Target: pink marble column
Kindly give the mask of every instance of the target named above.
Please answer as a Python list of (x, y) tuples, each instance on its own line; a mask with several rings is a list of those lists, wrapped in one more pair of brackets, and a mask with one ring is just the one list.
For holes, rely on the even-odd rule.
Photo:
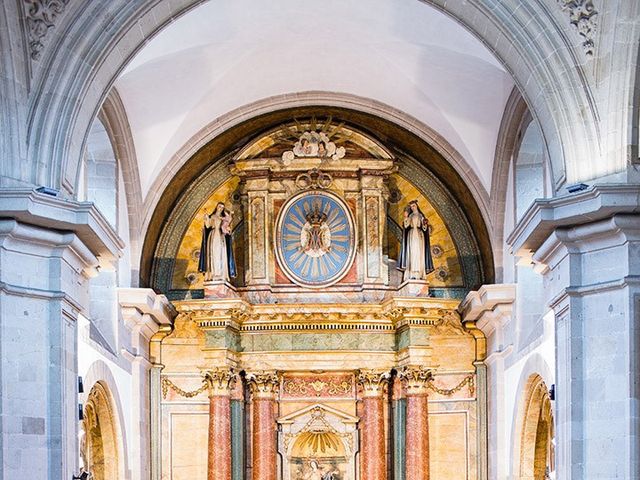
[(361, 434), (360, 453), (361, 457), (360, 466), (361, 470), (360, 475), (361, 480), (387, 480), (387, 469), (385, 445), (384, 404), (385, 387), (390, 376), (389, 372), (382, 371), (361, 370), (358, 374), (358, 381), (362, 387), (362, 399)]
[(252, 480), (277, 480), (277, 434), (275, 410), (276, 404), (276, 395), (279, 385), (279, 378), (276, 372), (261, 372), (259, 373), (249, 373), (246, 377), (250, 384), (252, 393), (252, 456), (253, 460), (252, 467)]
[(231, 369), (219, 369), (204, 373), (208, 386), (209, 398), (208, 458), (208, 480), (231, 480), (231, 418), (230, 395), (237, 376)]
[(406, 463), (405, 480), (428, 480), (430, 476), (429, 437), (428, 406), (428, 383), (431, 378), (431, 371), (418, 367), (406, 367), (399, 372), (399, 377), (403, 383), (406, 400)]

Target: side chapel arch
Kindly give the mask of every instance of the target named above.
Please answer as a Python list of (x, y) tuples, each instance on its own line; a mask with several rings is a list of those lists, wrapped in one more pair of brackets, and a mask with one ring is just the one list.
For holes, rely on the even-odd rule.
[(555, 469), (555, 436), (553, 412), (549, 390), (542, 377), (537, 374), (531, 374), (527, 380), (519, 408), (517, 420), (517, 428), (514, 446), (514, 462), (513, 467), (514, 477), (520, 480), (547, 480)]
[(121, 470), (121, 439), (111, 393), (104, 382), (100, 381), (93, 385), (88, 395), (84, 410), (82, 426), (83, 433), (80, 447), (83, 466), (84, 471), (90, 472), (95, 480), (108, 480), (120, 478)]

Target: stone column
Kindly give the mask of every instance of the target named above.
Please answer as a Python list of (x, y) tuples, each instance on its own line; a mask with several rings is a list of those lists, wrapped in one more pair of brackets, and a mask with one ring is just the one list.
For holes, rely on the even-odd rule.
[[(79, 469), (78, 422), (77, 318), (89, 308), (89, 278), (97, 274), (96, 267), (102, 264), (105, 268), (120, 255), (123, 244), (101, 214), (91, 204), (68, 201), (26, 190), (2, 191), (0, 198), (0, 310), (0, 377), (2, 381), (0, 407), (0, 478), (70, 479)], [(59, 231), (51, 226), (60, 225)]]
[(244, 396), (244, 385), (240, 378), (238, 378), (231, 393), (231, 433), (232, 439), (231, 443), (232, 453), (232, 480), (244, 480), (245, 456), (244, 454), (245, 448), (244, 441), (245, 443), (245, 422), (244, 409), (245, 405)]
[(231, 480), (232, 476), (231, 425), (231, 392), (236, 381), (237, 374), (229, 368), (220, 368), (215, 370), (204, 372), (209, 392), (209, 418), (208, 441), (208, 480)]
[(252, 470), (252, 479), (257, 480), (277, 480), (277, 443), (275, 409), (275, 400), (279, 385), (279, 377), (277, 372), (257, 372), (247, 374), (246, 378), (250, 383), (252, 394), (252, 457), (253, 461)]
[(403, 384), (406, 400), (406, 459), (405, 480), (429, 480), (430, 474), (428, 404), (428, 383), (432, 377), (431, 371), (417, 366), (405, 366), (398, 375)]
[(595, 480), (615, 477), (622, 480), (640, 478), (640, 461), (638, 415), (640, 392), (637, 386), (639, 337), (638, 330), (640, 287), (640, 217), (637, 213), (640, 185), (597, 185), (583, 192), (552, 199), (538, 200), (530, 208), (507, 241), (520, 256), (530, 258), (544, 278), (545, 304), (555, 313), (556, 331), (556, 396), (554, 417), (556, 426), (556, 477), (568, 480), (586, 479)]
[(406, 400), (401, 381), (398, 377), (395, 377), (393, 387), (393, 444), (394, 448), (393, 455), (393, 480), (405, 480), (406, 441), (405, 443), (406, 433)]
[(360, 451), (361, 459), (360, 463), (361, 467), (360, 480), (387, 480), (386, 453), (385, 449), (384, 398), (385, 389), (391, 374), (385, 371), (361, 370), (358, 374), (358, 381), (363, 390), (362, 397), (362, 406), (363, 418), (361, 418), (361, 446)]
[(160, 441), (159, 436), (153, 440), (151, 429), (151, 391), (150, 382), (152, 365), (151, 350), (151, 338), (161, 329), (169, 331), (171, 327), (171, 322), (176, 313), (172, 306), (164, 295), (158, 295), (152, 289), (134, 288), (120, 288), (118, 292), (118, 300), (124, 324), (130, 330), (130, 346), (121, 348), (124, 357), (131, 363), (132, 383), (133, 387), (131, 399), (132, 423), (130, 448), (131, 452), (131, 480), (148, 480), (151, 476), (150, 468), (153, 463), (149, 447), (154, 441)]
[[(513, 309), (516, 296), (516, 287), (512, 284), (484, 285), (479, 289), (468, 294), (460, 306), (463, 322), (468, 326), (474, 324), (486, 336), (486, 363), (488, 390), (486, 398), (487, 408), (487, 437), (483, 437), (483, 429), (479, 427), (479, 441), (488, 443), (485, 449), (482, 444), (479, 445), (482, 460), (482, 452), (486, 450), (489, 461), (487, 468), (480, 467), (481, 476), (486, 474), (491, 479), (507, 478), (511, 460), (508, 438), (509, 429), (513, 421), (511, 413), (507, 412), (505, 397), (505, 362), (513, 350), (513, 346), (507, 332), (513, 317)], [(477, 374), (478, 421), (483, 418), (480, 411), (485, 401), (482, 392), (481, 372), (484, 367), (479, 360), (476, 365)]]

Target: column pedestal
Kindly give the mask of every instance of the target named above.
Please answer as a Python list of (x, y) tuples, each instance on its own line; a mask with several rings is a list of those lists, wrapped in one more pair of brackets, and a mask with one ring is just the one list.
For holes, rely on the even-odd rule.
[(368, 371), (363, 370), (358, 373), (358, 382), (363, 386), (362, 403), (363, 415), (361, 419), (361, 476), (361, 480), (387, 480), (387, 469), (385, 445), (384, 410), (384, 399), (385, 387), (390, 377), (390, 372)]
[(252, 480), (277, 480), (277, 443), (275, 409), (275, 396), (280, 383), (276, 372), (248, 373), (246, 379), (250, 382), (252, 393), (252, 456), (253, 460), (252, 469)]

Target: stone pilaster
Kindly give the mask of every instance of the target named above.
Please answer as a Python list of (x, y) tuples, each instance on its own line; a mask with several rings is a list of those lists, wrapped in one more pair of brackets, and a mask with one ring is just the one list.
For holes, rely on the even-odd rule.
[(247, 374), (246, 378), (251, 387), (252, 397), (252, 456), (253, 460), (252, 471), (252, 479), (257, 480), (277, 480), (277, 440), (276, 429), (275, 402), (280, 382), (277, 372), (253, 372)]
[(150, 356), (150, 340), (163, 327), (170, 328), (175, 311), (164, 295), (157, 295), (152, 289), (132, 288), (120, 288), (118, 292), (118, 301), (125, 326), (129, 329), (131, 337), (131, 351), (123, 349), (124, 356), (131, 362), (132, 380), (133, 389), (131, 401), (132, 415), (132, 431), (130, 447), (131, 451), (131, 470), (132, 480), (147, 480), (150, 476), (151, 458), (149, 448), (152, 442), (150, 421), (150, 401), (151, 395), (150, 386), (151, 370), (153, 366)]
[[(492, 460), (486, 468), (479, 469), (482, 474), (488, 469), (487, 476), (492, 479), (507, 478), (510, 461), (510, 448), (506, 441), (508, 428), (513, 422), (512, 415), (507, 412), (504, 387), (505, 371), (505, 361), (513, 349), (513, 345), (506, 343), (505, 331), (512, 320), (516, 291), (515, 285), (504, 284), (502, 285), (484, 285), (477, 291), (470, 292), (460, 306), (463, 323), (467, 325), (473, 324), (485, 335), (487, 346), (487, 355), (483, 365), (475, 365), (478, 373), (478, 396), (479, 408), (485, 401), (487, 405), (487, 436), (483, 438), (482, 431), (479, 427), (479, 439), (488, 445), (486, 449), (481, 444), (478, 452), (486, 452)], [(481, 387), (480, 370), (485, 368), (487, 372), (488, 397), (482, 396)], [(477, 419), (481, 420), (484, 416), (479, 414)]]
[(393, 403), (393, 480), (405, 480), (406, 450), (406, 399), (401, 380), (396, 376), (393, 383), (393, 395), (392, 399)]
[(430, 476), (428, 402), (428, 383), (432, 377), (432, 371), (416, 366), (406, 366), (397, 374), (403, 383), (406, 399), (406, 463), (405, 476), (406, 480), (428, 480)]
[[(27, 190), (0, 191), (0, 319), (0, 353), (0, 377), (2, 381), (0, 412), (4, 421), (0, 422), (0, 478), (69, 479), (78, 472), (78, 458), (77, 321), (79, 314), (89, 310), (89, 278), (97, 273), (99, 264), (106, 266), (117, 258), (123, 245), (113, 230), (92, 204), (66, 201)], [(51, 225), (58, 225), (60, 230), (51, 229)]]
[(384, 412), (384, 393), (390, 377), (390, 371), (360, 370), (357, 376), (358, 383), (362, 386), (362, 409), (363, 417), (361, 421), (361, 466), (360, 479), (365, 480), (386, 480), (387, 474), (385, 443)]
[(525, 214), (508, 241), (519, 255), (529, 256), (544, 279), (545, 304), (555, 312), (556, 330), (556, 400), (555, 404), (557, 477), (569, 480), (617, 478), (630, 480), (640, 475), (640, 432), (637, 427), (639, 392), (637, 386), (638, 359), (637, 323), (639, 314), (640, 280), (640, 217), (637, 213), (640, 185), (609, 185), (593, 187), (584, 192), (559, 198), (537, 201)]
[(209, 393), (209, 416), (208, 439), (208, 480), (231, 480), (232, 474), (231, 399), (231, 393), (237, 378), (237, 374), (229, 368), (221, 368), (204, 372)]

